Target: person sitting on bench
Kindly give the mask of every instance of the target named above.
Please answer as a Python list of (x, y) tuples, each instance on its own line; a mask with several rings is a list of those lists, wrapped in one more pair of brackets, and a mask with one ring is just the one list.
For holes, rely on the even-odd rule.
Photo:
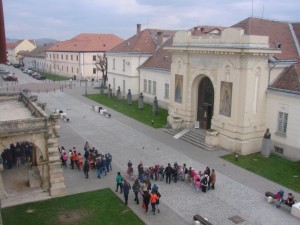
[(285, 200), (281, 199), (276, 206), (278, 208), (280, 207), (282, 203), (283, 203), (289, 206), (289, 207), (293, 207), (292, 206), (295, 202), (294, 196), (291, 194), (293, 193), (289, 193), (287, 199)]

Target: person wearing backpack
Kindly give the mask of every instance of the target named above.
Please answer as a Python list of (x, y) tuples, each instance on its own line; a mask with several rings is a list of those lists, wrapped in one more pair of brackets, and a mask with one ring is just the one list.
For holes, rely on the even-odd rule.
[(201, 184), (202, 192), (205, 193), (206, 193), (207, 188), (208, 184), (208, 180), (209, 178), (206, 170), (205, 173), (202, 179), (201, 180)]

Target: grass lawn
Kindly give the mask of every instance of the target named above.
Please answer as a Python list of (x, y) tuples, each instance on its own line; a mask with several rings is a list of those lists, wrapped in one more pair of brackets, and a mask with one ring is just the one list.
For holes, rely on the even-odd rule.
[(117, 111), (134, 119), (150, 126), (152, 126), (152, 122), (151, 122), (153, 119), (153, 127), (156, 128), (160, 128), (167, 124), (167, 121), (168, 111), (164, 109), (159, 108), (158, 111), (158, 115), (153, 115), (152, 112), (152, 105), (144, 103), (144, 109), (142, 110), (138, 109), (138, 101), (134, 101), (133, 100), (132, 105), (128, 105), (126, 100), (123, 99), (119, 100), (114, 96), (110, 99), (108, 98), (107, 94), (91, 94), (86, 96), (93, 101), (100, 103), (99, 104), (107, 106)]
[(113, 225), (117, 224), (128, 225), (141, 225), (145, 223), (135, 214), (109, 189), (104, 189), (95, 191), (82, 193), (58, 198), (54, 198), (49, 200), (15, 206), (2, 209), (2, 217), (4, 225), (58, 225), (63, 225), (67, 224), (74, 225), (89, 225), (94, 224)]
[(67, 77), (54, 74), (38, 70), (35, 69), (33, 70), (45, 76), (47, 79), (55, 81), (60, 81), (69, 80), (70, 78), (71, 77)]
[(238, 161), (235, 161), (235, 154), (229, 154), (222, 157), (224, 159), (230, 162), (247, 170), (257, 174), (268, 179), (291, 189), (299, 193), (300, 191), (300, 162), (293, 162), (281, 157), (276, 155), (272, 155), (268, 158), (263, 157), (260, 153), (254, 153), (244, 156), (239, 156)]

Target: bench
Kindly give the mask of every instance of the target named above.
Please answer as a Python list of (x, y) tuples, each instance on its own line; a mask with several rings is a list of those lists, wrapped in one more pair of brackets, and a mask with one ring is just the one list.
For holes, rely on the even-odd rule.
[(209, 222), (209, 221), (198, 214), (197, 214), (193, 216), (193, 220), (195, 221), (199, 221), (201, 223), (199, 224), (206, 225), (211, 225), (213, 224)]

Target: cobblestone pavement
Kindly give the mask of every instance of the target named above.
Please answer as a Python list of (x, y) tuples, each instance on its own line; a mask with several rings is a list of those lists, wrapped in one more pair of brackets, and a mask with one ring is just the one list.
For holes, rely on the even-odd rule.
[[(88, 141), (102, 153), (112, 153), (114, 166), (124, 174), (127, 163), (129, 159), (134, 163), (134, 168), (141, 160), (147, 166), (177, 162), (186, 164), (202, 171), (207, 166), (201, 161), (201, 154), (205, 158), (207, 153), (179, 140), (175, 140), (161, 130), (155, 130), (123, 116), (116, 112), (109, 110), (112, 114), (112, 118), (106, 118), (91, 109), (92, 102), (78, 95), (56, 92), (57, 93), (40, 94), (40, 98), (47, 102), (48, 110), (61, 109), (66, 111), (71, 120), (69, 123), (62, 123), (60, 145), (66, 145), (68, 149), (74, 145), (83, 148), (84, 141)], [(273, 224), (299, 224), (299, 220), (291, 216), (287, 210), (283, 208), (279, 210), (273, 205), (267, 203), (263, 194), (223, 174), (221, 169), (230, 166), (222, 161), (222, 168), (217, 162), (211, 166), (217, 169), (217, 189), (206, 194), (196, 193), (190, 185), (184, 182), (168, 185), (163, 182), (158, 182), (162, 196), (162, 214), (154, 217), (145, 216), (141, 208), (133, 204), (128, 205), (148, 224), (192, 224), (191, 219), (194, 214), (199, 214), (206, 218), (214, 224), (228, 225), (233, 223), (228, 218), (236, 215), (245, 220), (242, 224)], [(68, 194), (104, 187), (114, 188), (115, 170), (101, 181), (96, 178), (86, 181), (80, 173), (66, 169), (65, 174)], [(191, 157), (185, 153), (190, 148), (195, 149), (200, 157)], [(224, 154), (224, 150), (212, 153), (217, 160), (217, 155)], [(176, 142), (177, 147), (167, 144), (170, 142)], [(236, 173), (240, 173), (240, 169), (235, 168)], [(167, 211), (171, 216), (166, 217)]]
[[(79, 151), (83, 152), (83, 145), (87, 140), (102, 153), (110, 152), (113, 156), (113, 171), (99, 180), (96, 176), (95, 171), (91, 172), (90, 180), (85, 179), (83, 173), (68, 168), (64, 169), (65, 179), (68, 194), (76, 193), (108, 187), (115, 190), (115, 173), (120, 170), (123, 175), (129, 158), (133, 163), (135, 169), (139, 161), (143, 162), (146, 167), (160, 163), (164, 164), (177, 162), (181, 164), (185, 162), (187, 165), (202, 171), (207, 165), (216, 170), (217, 174), (216, 190), (205, 193), (196, 193), (190, 185), (184, 182), (168, 185), (163, 182), (157, 182), (162, 195), (161, 204), (161, 213), (155, 216), (144, 213), (141, 207), (134, 203), (132, 193), (130, 193), (129, 207), (147, 224), (170, 224), (174, 225), (193, 224), (192, 219), (193, 214), (200, 214), (214, 224), (224, 225), (235, 224), (227, 218), (238, 216), (244, 220), (241, 225), (269, 225), (299, 224), (299, 219), (292, 216), (286, 208), (276, 209), (275, 204), (268, 204), (263, 193), (268, 190), (276, 192), (281, 186), (226, 162), (218, 157), (227, 153), (223, 150), (212, 152), (204, 151), (181, 140), (176, 140), (159, 129), (154, 129), (108, 109), (112, 114), (112, 118), (106, 118), (91, 110), (91, 105), (95, 105), (95, 103), (81, 96), (87, 91), (89, 93), (98, 91), (90, 87), (78, 87), (64, 90), (65, 92), (58, 91), (39, 94), (39, 99), (47, 104), (47, 110), (62, 109), (66, 111), (71, 120), (68, 124), (62, 121), (61, 126), (59, 143), (68, 149), (74, 146), (78, 147)], [(32, 81), (22, 75), (15, 73), (26, 86), (30, 86)], [(296, 199), (299, 200), (299, 193), (295, 193)], [(286, 193), (291, 190), (284, 188)], [(1, 92), (6, 90), (0, 87)], [(119, 194), (120, 198), (124, 198)]]

